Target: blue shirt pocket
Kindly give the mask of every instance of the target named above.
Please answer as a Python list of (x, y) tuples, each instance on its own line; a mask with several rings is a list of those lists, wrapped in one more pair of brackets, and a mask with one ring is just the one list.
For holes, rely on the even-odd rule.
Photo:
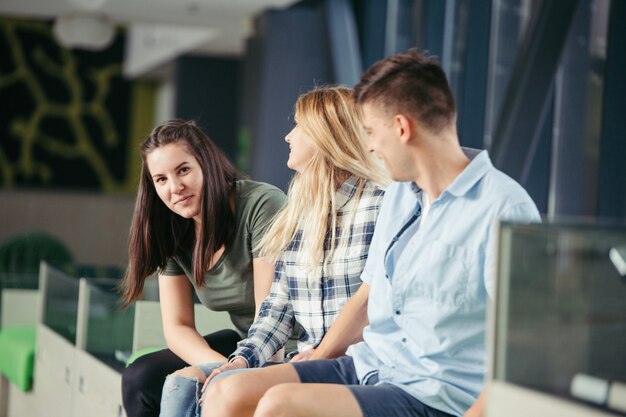
[[(407, 283), (408, 287), (406, 292), (407, 300), (414, 299), (428, 301), (436, 304), (459, 307), (467, 301), (468, 281), (473, 269), (472, 265), (475, 258), (473, 251), (465, 247), (452, 245), (439, 241), (431, 241), (418, 249), (418, 253), (412, 254), (413, 262), (412, 273), (408, 274), (411, 278)], [(414, 304), (414, 300), (409, 303)]]

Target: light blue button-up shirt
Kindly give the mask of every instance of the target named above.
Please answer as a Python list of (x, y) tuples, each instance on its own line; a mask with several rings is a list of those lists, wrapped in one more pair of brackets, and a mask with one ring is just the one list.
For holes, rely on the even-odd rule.
[(486, 369), (485, 343), (487, 298), (493, 298), (495, 229), (498, 219), (526, 222), (540, 222), (540, 216), (532, 200), (519, 184), (493, 167), (486, 151), (464, 150), (472, 161), (432, 204), (425, 220), (421, 221), (421, 190), (413, 183), (392, 183), (385, 194), (362, 279), (370, 286), (368, 309), (369, 324), (363, 331), (364, 341), (350, 347), (347, 352), (353, 359), (360, 382), (365, 384), (371, 376), (377, 374), (379, 383), (389, 383), (399, 386), (427, 405), (454, 415), (462, 415), (476, 399), (483, 386)]

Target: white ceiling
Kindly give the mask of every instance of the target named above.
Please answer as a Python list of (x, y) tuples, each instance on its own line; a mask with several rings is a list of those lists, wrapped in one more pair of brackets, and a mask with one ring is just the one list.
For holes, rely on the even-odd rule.
[(250, 29), (251, 18), (263, 10), (269, 8), (281, 8), (296, 2), (296, 0), (0, 0), (0, 15), (4, 15), (47, 19), (66, 14), (91, 14), (102, 15), (127, 28), (135, 23), (175, 26), (187, 26), (210, 30), (213, 35), (200, 49), (206, 53), (218, 55), (236, 55), (242, 52), (245, 39)]

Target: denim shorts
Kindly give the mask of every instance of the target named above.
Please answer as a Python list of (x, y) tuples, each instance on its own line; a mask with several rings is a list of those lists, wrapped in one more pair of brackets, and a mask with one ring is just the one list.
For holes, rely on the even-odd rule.
[(352, 358), (348, 356), (329, 360), (319, 360), (305, 361), (292, 363), (298, 374), (302, 383), (325, 383), (346, 385), (358, 402), (364, 417), (451, 417), (452, 415), (426, 405), (399, 387), (391, 384), (379, 382), (376, 376), (369, 378), (367, 385), (360, 385), (356, 373)]

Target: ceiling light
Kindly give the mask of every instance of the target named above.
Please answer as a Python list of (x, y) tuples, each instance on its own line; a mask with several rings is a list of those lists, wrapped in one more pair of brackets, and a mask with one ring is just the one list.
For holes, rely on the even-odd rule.
[(64, 47), (90, 50), (95, 51), (107, 48), (113, 40), (115, 29), (112, 23), (102, 15), (66, 15), (57, 17), (54, 22), (53, 29), (53, 33), (57, 41)]
[(80, 10), (98, 10), (105, 4), (107, 0), (66, 0), (67, 3), (76, 8)]

